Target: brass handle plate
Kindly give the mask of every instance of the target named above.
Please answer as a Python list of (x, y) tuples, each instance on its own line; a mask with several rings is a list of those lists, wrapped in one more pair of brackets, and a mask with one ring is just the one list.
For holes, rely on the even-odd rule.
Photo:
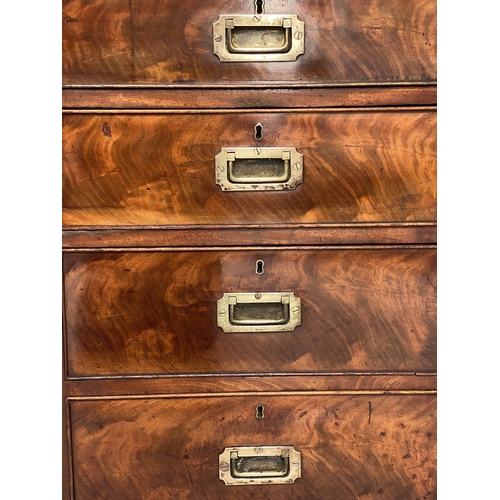
[(218, 20), (213, 25), (213, 53), (218, 56), (221, 62), (256, 62), (279, 61), (295, 61), (299, 55), (304, 54), (304, 22), (300, 21), (296, 15), (270, 15), (266, 14), (240, 15), (220, 15)]
[(301, 324), (301, 299), (295, 296), (294, 292), (274, 292), (270, 293), (224, 293), (222, 298), (217, 301), (217, 313), (218, 325), (225, 333), (240, 333), (279, 332), (292, 331)]
[(215, 156), (215, 182), (224, 191), (293, 190), (303, 181), (303, 155), (294, 148), (288, 147), (271, 147), (257, 148), (222, 148), (221, 152)]
[(289, 484), (301, 477), (301, 453), (295, 450), (293, 446), (261, 446), (257, 447), (227, 447), (219, 456), (219, 477), (227, 485), (262, 484)]

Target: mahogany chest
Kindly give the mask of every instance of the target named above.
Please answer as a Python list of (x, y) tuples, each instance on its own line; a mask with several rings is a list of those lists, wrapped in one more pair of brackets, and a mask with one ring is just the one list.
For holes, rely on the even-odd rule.
[(193, 0), (63, 0), (63, 196), (63, 344), (64, 498), (73, 500), (108, 499), (338, 499), (431, 500), (436, 496), (436, 0), (345, 1), (341, 0), (243, 0), (200, 2)]

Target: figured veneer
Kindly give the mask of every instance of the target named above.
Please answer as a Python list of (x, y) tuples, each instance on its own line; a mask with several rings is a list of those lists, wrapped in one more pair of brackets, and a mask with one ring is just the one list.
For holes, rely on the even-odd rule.
[[(66, 297), (67, 366), (69, 378), (115, 376), (247, 373), (263, 374), (354, 371), (432, 371), (436, 369), (436, 249), (424, 247), (325, 248), (320, 249), (228, 250), (81, 252), (63, 254)], [(302, 300), (302, 324), (293, 332), (271, 333), (224, 333), (217, 325), (217, 302), (224, 292), (265, 292), (270, 291), (291, 291)], [(256, 260), (265, 261), (265, 274), (255, 273)]]
[[(434, 109), (406, 109), (390, 110), (378, 108), (369, 110), (337, 110), (302, 112), (224, 112), (104, 113), (65, 114), (63, 122), (63, 225), (68, 226), (93, 226), (203, 224), (239, 224), (436, 221), (436, 114)], [(215, 156), (225, 147), (295, 147), (304, 157), (303, 183), (293, 190), (270, 192), (224, 192), (215, 183)], [(263, 139), (258, 142), (254, 137), (256, 123), (264, 126)]]
[[(70, 410), (73, 435), (75, 497), (80, 500), (95, 498), (146, 499), (227, 499), (238, 498), (322, 500), (326, 498), (354, 500), (362, 497), (407, 500), (436, 498), (436, 396), (431, 394), (389, 395), (372, 394), (358, 395), (317, 394), (289, 395), (285, 393), (272, 395), (256, 393), (244, 396), (128, 398), (96, 398), (70, 399)], [(290, 485), (259, 485), (228, 487), (218, 479), (218, 456), (226, 446), (293, 445), (302, 455), (302, 477)], [(256, 408), (259, 404), (265, 408), (264, 419), (256, 419)]]
[(436, 81), (436, 0), (366, 0), (362, 1), (328, 0), (266, 0), (266, 14), (295, 14), (305, 23), (305, 53), (292, 62), (221, 63), (213, 51), (213, 24), (221, 14), (253, 14), (253, 0), (215, 0), (203, 2), (196, 0), (148, 0), (64, 0), (62, 22), (63, 60), (63, 84), (70, 86), (87, 85), (109, 86), (122, 85), (162, 86), (179, 85), (190, 87), (202, 85), (220, 86), (295, 85), (386, 83), (432, 82)]

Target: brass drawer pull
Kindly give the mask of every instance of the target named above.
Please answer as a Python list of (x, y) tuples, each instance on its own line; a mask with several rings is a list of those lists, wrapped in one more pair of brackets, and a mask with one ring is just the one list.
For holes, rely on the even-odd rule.
[(219, 456), (219, 477), (227, 485), (260, 484), (280, 484), (293, 483), (296, 479), (301, 477), (301, 453), (295, 450), (293, 446), (263, 446), (259, 447), (233, 447), (227, 448)]
[(223, 148), (219, 154), (215, 156), (215, 176), (216, 184), (220, 186), (223, 191), (288, 190), (294, 189), (302, 183), (303, 173), (303, 156), (294, 148), (267, 147), (269, 148)]
[(277, 61), (295, 61), (299, 55), (304, 54), (304, 22), (300, 21), (296, 15), (277, 15), (256, 14), (252, 15), (220, 15), (218, 20), (213, 25), (214, 54), (218, 56), (221, 62), (254, 62)]
[(257, 332), (275, 332), (292, 331), (301, 324), (301, 300), (291, 292), (276, 292), (274, 293), (224, 293), (222, 298), (217, 301), (217, 308), (218, 326), (222, 328), (225, 333)]

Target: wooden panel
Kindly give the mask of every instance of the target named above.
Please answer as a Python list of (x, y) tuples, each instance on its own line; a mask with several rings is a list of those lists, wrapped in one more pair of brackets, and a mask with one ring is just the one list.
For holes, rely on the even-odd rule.
[(383, 225), (358, 223), (333, 226), (311, 224), (306, 226), (288, 225), (250, 225), (242, 227), (234, 226), (203, 226), (135, 227), (116, 229), (92, 228), (91, 226), (63, 231), (63, 249), (83, 248), (158, 247), (214, 246), (289, 245), (298, 244), (302, 245), (361, 244), (404, 244), (437, 243), (437, 225), (432, 223), (409, 223), (404, 225), (390, 224)]
[(228, 374), (217, 376), (190, 376), (186, 375), (125, 378), (120, 377), (100, 379), (96, 378), (68, 380), (65, 385), (68, 396), (115, 396), (128, 395), (187, 394), (246, 393), (251, 392), (302, 391), (307, 390), (333, 393), (349, 391), (358, 393), (382, 391), (386, 393), (404, 393), (418, 391), (435, 392), (437, 388), (437, 378), (436, 373), (399, 372), (395, 373), (340, 373), (327, 375), (319, 374), (248, 376), (236, 376)]
[[(71, 401), (71, 414), (76, 500), (119, 498), (124, 500), (195, 499), (281, 499), (302, 498), (310, 500), (337, 498), (344, 500), (366, 499), (431, 500), (436, 498), (436, 398), (428, 395), (394, 396), (369, 395), (363, 396), (319, 396), (312, 394), (289, 396), (285, 394), (281, 396), (256, 395), (240, 397)], [(302, 455), (302, 477), (289, 485), (264, 485), (226, 486), (218, 477), (218, 456), (227, 446), (293, 445)], [(255, 411), (258, 404), (265, 406), (264, 419), (256, 420)]]
[(194, 92), (190, 89), (81, 89), (67, 89), (62, 91), (63, 108), (81, 108), (130, 109), (151, 108), (164, 109), (207, 108), (214, 109), (237, 108), (274, 108), (355, 107), (370, 106), (435, 105), (437, 101), (437, 90), (435, 85), (401, 87), (326, 88), (278, 89), (273, 88), (261, 89), (204, 89), (200, 92)]
[(294, 62), (254, 63), (221, 63), (213, 53), (212, 25), (221, 14), (253, 14), (253, 0), (215, 0), (210, 2), (166, 0), (64, 0), (62, 29), (63, 47), (63, 84), (79, 85), (147, 84), (196, 86), (200, 84), (218, 86), (245, 84), (252, 86), (269, 82), (285, 85), (295, 84), (348, 83), (427, 82), (436, 80), (436, 0), (367, 0), (346, 2), (342, 0), (266, 0), (266, 14), (296, 14), (305, 24), (305, 53)]
[[(436, 114), (431, 110), (372, 111), (236, 113), (72, 114), (63, 115), (63, 223), (67, 226), (110, 225), (290, 223), (430, 221), (436, 220)], [(304, 181), (296, 190), (278, 192), (224, 192), (215, 184), (214, 159), (223, 147), (254, 147), (294, 147), (304, 155)], [(263, 125), (263, 140), (254, 139), (254, 125), (259, 122)]]
[[(68, 372), (69, 377), (120, 375), (202, 373), (283, 373), (357, 371), (419, 371), (436, 370), (436, 329), (435, 250), (422, 248), (353, 249), (220, 251), (76, 253), (64, 254)], [(293, 291), (302, 301), (302, 325), (290, 333), (226, 334), (217, 325), (216, 303), (223, 292)], [(257, 259), (264, 260), (264, 275), (255, 273)]]

